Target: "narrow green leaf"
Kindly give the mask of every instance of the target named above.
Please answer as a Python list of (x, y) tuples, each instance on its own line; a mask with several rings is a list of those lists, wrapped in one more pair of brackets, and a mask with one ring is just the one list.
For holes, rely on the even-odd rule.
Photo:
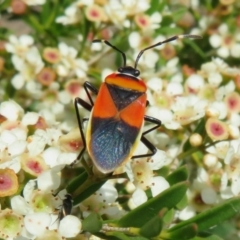
[(108, 180), (104, 179), (99, 179), (99, 181), (98, 182), (94, 182), (80, 194), (79, 195), (74, 197), (74, 205), (77, 205), (93, 194)]
[(188, 199), (186, 195), (184, 195), (180, 202), (176, 205), (176, 208), (179, 210), (181, 210), (188, 206)]
[(164, 223), (169, 225), (170, 224), (171, 224), (174, 218), (175, 214), (175, 210), (173, 209), (171, 209), (164, 215), (163, 220)]
[(182, 18), (184, 14), (188, 11), (188, 9), (183, 7), (179, 7), (177, 11), (174, 11), (173, 17), (173, 21), (176, 22)]
[(200, 47), (199, 47), (197, 42), (195, 41), (190, 40), (192, 39), (185, 39), (184, 42), (185, 40), (186, 44), (190, 45), (192, 48), (193, 49), (203, 58), (206, 58), (206, 55)]
[(167, 209), (165, 208), (166, 209), (162, 209), (158, 215), (154, 217), (149, 221), (142, 226), (139, 233), (143, 236), (148, 238), (149, 239), (151, 238), (159, 235), (162, 229), (163, 225), (163, 215), (166, 213)]
[(176, 230), (185, 226), (189, 224), (196, 223), (198, 226), (199, 231), (207, 230), (209, 228), (215, 225), (219, 224), (228, 219), (236, 215), (240, 210), (240, 200), (239, 196), (234, 198), (230, 199), (222, 203), (217, 206), (210, 209), (201, 213), (190, 219), (182, 222), (176, 225), (169, 230), (172, 231), (176, 231)]
[(94, 212), (92, 213), (82, 221), (82, 227), (83, 231), (86, 231), (91, 233), (95, 233), (100, 231), (102, 227), (102, 221), (100, 217), (97, 213)]
[(88, 176), (87, 172), (85, 171), (83, 172), (78, 176), (71, 181), (67, 186), (66, 188), (67, 192), (72, 193), (87, 180)]
[(174, 207), (181, 200), (185, 194), (187, 190), (188, 185), (187, 182), (182, 182), (175, 185), (164, 191), (155, 197), (151, 199), (147, 202), (141, 205), (127, 214), (119, 220), (115, 222), (118, 226), (125, 227), (141, 227), (147, 222), (158, 214), (163, 208), (167, 208), (170, 209)]
[(179, 239), (184, 240), (188, 240), (196, 236), (197, 234), (198, 228), (196, 224), (191, 224), (187, 225), (182, 228), (180, 228), (175, 231), (163, 231), (160, 236), (164, 239), (174, 240)]
[(170, 183), (168, 184), (173, 185), (179, 182), (186, 181), (188, 178), (188, 171), (186, 165), (185, 165), (183, 166), (182, 166), (176, 170), (166, 177), (166, 180)]
[[(110, 232), (106, 233), (106, 235), (112, 237), (107, 239), (109, 239), (114, 240), (112, 239), (127, 240), (149, 240), (149, 239), (144, 237), (138, 236), (140, 237), (134, 237), (128, 236), (123, 233), (119, 232)], [(116, 238), (113, 238), (114, 237)]]
[(180, 34), (184, 33), (183, 32), (182, 28), (176, 27), (172, 27), (166, 26), (168, 27), (162, 27), (156, 30), (156, 31), (158, 34), (162, 34), (168, 36), (176, 35)]
[(192, 240), (223, 240), (225, 239), (218, 237), (220, 236), (214, 235), (210, 235), (212, 236), (203, 237), (199, 237), (197, 236), (191, 239)]

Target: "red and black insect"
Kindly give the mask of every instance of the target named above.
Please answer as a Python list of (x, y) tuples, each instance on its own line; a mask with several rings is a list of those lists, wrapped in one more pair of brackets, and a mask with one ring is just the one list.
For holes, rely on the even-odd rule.
[[(93, 43), (98, 42), (103, 42), (117, 51), (120, 52), (123, 58), (123, 66), (119, 68), (117, 73), (113, 73), (107, 76), (101, 85), (99, 90), (94, 87), (91, 83), (87, 82), (83, 85), (89, 99), (89, 103), (78, 97), (75, 100), (75, 106), (78, 122), (83, 143), (83, 148), (78, 157), (79, 160), (87, 148), (89, 154), (96, 168), (104, 174), (112, 172), (118, 167), (122, 165), (131, 158), (133, 159), (153, 156), (156, 152), (156, 148), (145, 136), (145, 135), (161, 126), (161, 120), (145, 115), (145, 110), (148, 103), (146, 93), (147, 87), (143, 80), (139, 78), (140, 72), (137, 68), (138, 61), (145, 51), (171, 41), (181, 38), (202, 38), (195, 35), (178, 35), (170, 38), (141, 50), (136, 59), (134, 67), (126, 66), (126, 54), (105, 40), (93, 40)], [(78, 107), (79, 105), (91, 112), (87, 127), (86, 140), (84, 135), (83, 126)], [(149, 149), (150, 153), (139, 155), (132, 155), (140, 140)], [(147, 131), (142, 132), (144, 121), (156, 124)], [(91, 96), (90, 91), (97, 96), (94, 104)]]

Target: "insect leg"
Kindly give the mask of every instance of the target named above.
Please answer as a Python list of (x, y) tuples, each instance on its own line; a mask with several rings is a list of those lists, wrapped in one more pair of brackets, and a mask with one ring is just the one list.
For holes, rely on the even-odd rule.
[(89, 82), (85, 82), (83, 86), (88, 97), (89, 98), (90, 104), (84, 100), (78, 97), (75, 98), (74, 103), (79, 129), (83, 144), (83, 147), (77, 158), (71, 165), (71, 166), (75, 164), (76, 162), (76, 161), (80, 160), (82, 156), (86, 149), (86, 140), (84, 135), (83, 126), (83, 122), (87, 120), (87, 118), (84, 118), (82, 122), (81, 119), (79, 110), (78, 105), (82, 106), (85, 109), (89, 111), (91, 111), (94, 104), (91, 96), (90, 91), (97, 95), (98, 94), (98, 90)]
[(157, 151), (156, 147), (145, 137), (145, 135), (161, 126), (161, 121), (158, 119), (148, 116), (145, 115), (144, 118), (144, 120), (151, 123), (156, 124), (156, 125), (149, 129), (143, 132), (141, 137), (141, 141), (150, 151), (150, 153), (138, 155), (132, 156), (132, 159), (147, 157), (150, 157), (154, 155)]

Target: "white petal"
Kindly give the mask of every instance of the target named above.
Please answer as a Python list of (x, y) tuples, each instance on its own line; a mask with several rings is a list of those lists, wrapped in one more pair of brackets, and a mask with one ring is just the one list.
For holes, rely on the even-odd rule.
[(190, 75), (186, 81), (187, 84), (190, 88), (198, 90), (202, 88), (204, 85), (205, 84), (204, 81), (203, 77), (197, 74), (192, 74), (191, 77)]
[(16, 74), (11, 80), (11, 82), (14, 88), (18, 90), (22, 88), (25, 82), (25, 81), (22, 75), (20, 74)]
[(58, 174), (54, 171), (48, 170), (50, 171), (46, 171), (39, 175), (37, 181), (38, 189), (42, 190), (43, 191), (49, 192), (56, 189), (60, 186), (60, 178), (59, 174)]
[(228, 34), (229, 31), (228, 26), (228, 25), (224, 23), (220, 25), (218, 29), (218, 30), (221, 35), (225, 35)]
[(29, 112), (25, 114), (22, 119), (21, 123), (26, 126), (28, 125), (32, 125), (36, 124), (39, 118), (39, 114), (35, 112)]
[(32, 234), (37, 236), (41, 236), (47, 229), (51, 221), (51, 218), (49, 214), (45, 213), (33, 213), (35, 214), (30, 214), (25, 216), (24, 221), (25, 228), (26, 228), (28, 232)]
[(179, 214), (179, 219), (183, 220), (187, 220), (195, 216), (196, 215), (195, 210), (192, 206), (188, 206), (182, 210)]
[(237, 44), (237, 43), (233, 45), (230, 50), (232, 56), (236, 58), (239, 58), (240, 56), (240, 44)]
[(7, 118), (8, 120), (13, 121), (17, 120), (19, 116), (20, 115), (24, 112), (22, 108), (15, 102), (10, 100), (11, 101), (6, 101), (1, 103), (0, 110), (0, 114)]
[(53, 167), (57, 165), (58, 164), (57, 159), (61, 152), (59, 149), (52, 147), (47, 148), (42, 154), (43, 159), (44, 158), (46, 164), (50, 166), (51, 167)]
[(222, 75), (218, 72), (213, 72), (209, 74), (208, 77), (208, 82), (214, 87), (218, 87), (222, 81)]
[(157, 195), (165, 190), (170, 187), (169, 183), (166, 180), (166, 179), (160, 176), (156, 176), (158, 177), (153, 177), (152, 182), (151, 180), (152, 184), (151, 189), (152, 195), (153, 197), (157, 196)]
[(130, 47), (133, 48), (137, 48), (140, 44), (141, 38), (139, 33), (137, 32), (132, 32), (129, 36), (128, 38)]
[(30, 199), (31, 201), (33, 191), (37, 188), (37, 181), (36, 179), (34, 180), (29, 180), (25, 186), (23, 190), (23, 195), (26, 201), (29, 202), (30, 202)]
[(22, 215), (26, 215), (33, 212), (32, 208), (29, 205), (23, 197), (19, 195), (12, 197), (11, 200), (11, 206), (13, 211), (17, 213)]
[(210, 36), (209, 40), (212, 47), (216, 48), (220, 47), (222, 40), (221, 36), (217, 34), (214, 34)]
[(145, 192), (140, 188), (137, 188), (132, 195), (132, 199), (134, 203), (136, 206), (137, 207), (141, 205), (142, 204), (147, 201), (147, 196)]
[(19, 38), (20, 43), (25, 46), (29, 46), (33, 44), (34, 43), (34, 39), (29, 35), (21, 35)]
[(10, 160), (11, 161), (6, 161), (1, 164), (0, 163), (0, 168), (3, 169), (8, 168), (12, 169), (15, 173), (18, 173), (21, 169), (21, 165), (19, 157), (16, 157)]
[(77, 159), (77, 155), (79, 154), (75, 153), (61, 153), (57, 158), (57, 164), (60, 165), (70, 165), (73, 161)]
[(157, 148), (157, 152), (152, 156), (151, 161), (149, 161), (150, 168), (153, 170), (158, 170), (160, 169), (167, 164), (168, 164), (166, 153), (165, 151), (159, 150)]
[(152, 77), (154, 78), (149, 79), (147, 83), (148, 88), (149, 88), (153, 91), (157, 92), (161, 92), (162, 88), (162, 79), (156, 77)]
[(209, 187), (210, 188), (204, 188), (201, 192), (201, 197), (204, 203), (209, 204), (213, 204), (215, 203), (217, 199), (217, 195), (215, 190)]
[(76, 217), (72, 215), (67, 215), (67, 216), (63, 218), (60, 222), (59, 228), (58, 230), (61, 235), (66, 238), (72, 238), (76, 236), (80, 233), (82, 226), (81, 221)]
[(21, 154), (25, 151), (27, 144), (27, 142), (23, 140), (19, 140), (17, 141), (16, 141), (8, 146), (8, 151), (12, 158), (13, 157)]
[(3, 130), (3, 133), (2, 131), (0, 138), (1, 136), (1, 141), (9, 145), (15, 142), (16, 140), (17, 142), (17, 137), (9, 130)]
[(225, 58), (229, 57), (230, 53), (228, 48), (226, 47), (222, 47), (224, 46), (220, 47), (217, 51), (217, 53), (220, 57)]
[(181, 95), (182, 95), (183, 91), (183, 87), (181, 83), (175, 82), (171, 82), (167, 85), (166, 92), (166, 93), (170, 95), (170, 96)]
[(240, 178), (238, 176), (234, 176), (233, 178), (232, 176), (232, 182), (231, 189), (234, 195), (237, 196), (240, 192)]

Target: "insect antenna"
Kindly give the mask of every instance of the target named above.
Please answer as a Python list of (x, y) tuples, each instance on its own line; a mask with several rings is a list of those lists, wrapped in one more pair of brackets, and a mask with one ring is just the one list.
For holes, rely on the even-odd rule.
[(102, 42), (111, 47), (122, 54), (124, 64), (123, 65), (124, 68), (126, 65), (126, 56), (124, 52), (123, 52), (115, 46), (111, 44), (111, 43), (106, 40), (105, 40), (96, 39), (91, 42), (95, 43), (98, 42)]
[(145, 48), (140, 51), (136, 59), (134, 67), (136, 69), (140, 58), (145, 51), (149, 49), (154, 48), (163, 44), (169, 42), (173, 41), (177, 39), (188, 38), (196, 39), (200, 39), (203, 37), (196, 35), (182, 34), (184, 35), (177, 35), (167, 39), (161, 42), (159, 42), (155, 44)]

